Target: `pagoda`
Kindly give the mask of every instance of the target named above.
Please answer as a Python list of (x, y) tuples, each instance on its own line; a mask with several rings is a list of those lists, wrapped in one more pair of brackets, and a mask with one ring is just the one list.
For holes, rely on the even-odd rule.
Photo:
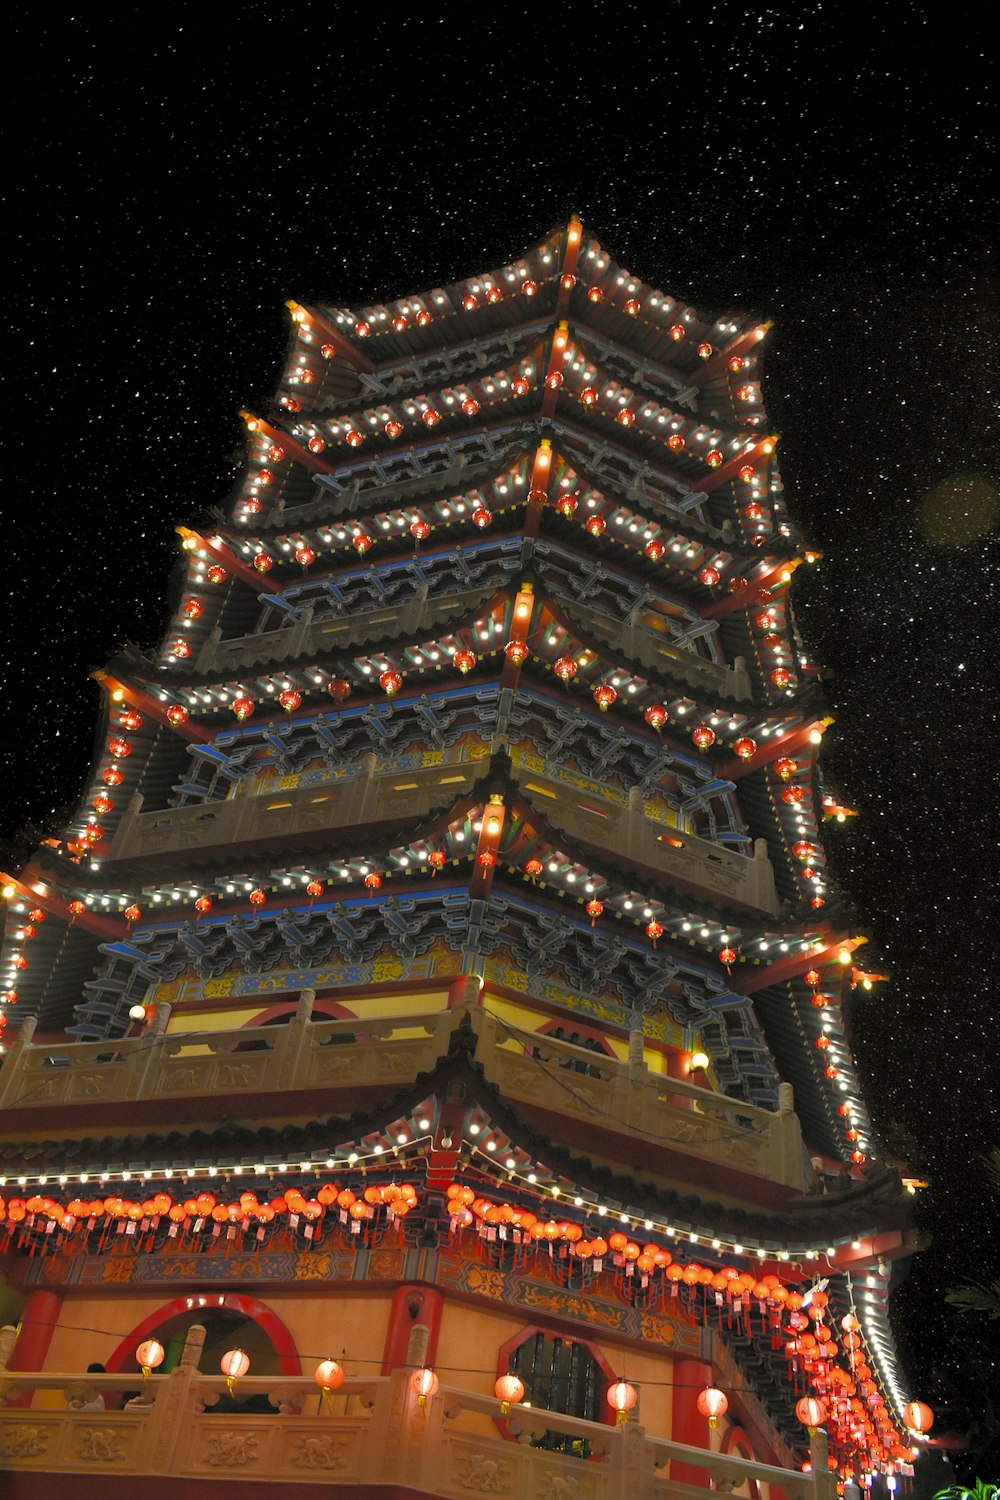
[(828, 1498), (849, 1481), (893, 1490), (930, 1415), (906, 1394), (887, 1322), (889, 1284), (915, 1247), (899, 1168), (879, 1158), (848, 1039), (852, 996), (879, 980), (827, 867), (823, 830), (851, 813), (823, 783), (819, 756), (829, 718), (792, 609), (794, 573), (812, 560), (787, 508), (758, 368), (767, 326), (732, 313), (708, 317), (632, 276), (574, 219), (516, 262), (394, 303), (358, 308), (291, 304), (291, 345), (273, 407), (246, 414), (247, 462), (231, 504), (182, 526), (172, 625), (154, 656), (128, 647), (104, 669), (99, 752), (77, 818), (3, 887), (0, 1244), (6, 1299), (0, 1347), (0, 1450), (25, 1496), (49, 1495), (56, 1473), (112, 1496), (145, 1475), (179, 1496), (323, 1485), (352, 1496), (694, 1497), (713, 1484), (757, 1495)]

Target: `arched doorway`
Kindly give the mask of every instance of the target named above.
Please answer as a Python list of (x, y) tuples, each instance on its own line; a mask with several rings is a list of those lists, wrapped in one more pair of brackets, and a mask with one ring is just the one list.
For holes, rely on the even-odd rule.
[(195, 1323), (206, 1328), (206, 1337), (198, 1367), (201, 1373), (217, 1375), (222, 1355), (230, 1348), (241, 1347), (250, 1355), (252, 1372), (257, 1375), (279, 1374), (300, 1375), (301, 1364), (290, 1332), (272, 1310), (256, 1299), (234, 1293), (220, 1294), (201, 1292), (174, 1299), (151, 1313), (117, 1346), (107, 1363), (108, 1373), (127, 1373), (136, 1368), (135, 1349), (145, 1339), (156, 1338), (167, 1351), (159, 1373), (167, 1374), (180, 1359), (188, 1329)]

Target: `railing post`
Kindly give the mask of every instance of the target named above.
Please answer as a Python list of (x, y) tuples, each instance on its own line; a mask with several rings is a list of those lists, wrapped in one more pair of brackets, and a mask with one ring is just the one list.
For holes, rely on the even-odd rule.
[(15, 1037), (7, 1049), (0, 1077), (0, 1109), (15, 1104), (21, 1091), (21, 1085), (24, 1074), (24, 1066), (25, 1054), (29, 1049), (37, 1024), (37, 1017), (29, 1015), (25, 1017)]
[(198, 1365), (206, 1335), (205, 1326), (194, 1324), (189, 1327), (180, 1360), (167, 1376), (156, 1379), (156, 1398), (148, 1419), (144, 1452), (144, 1464), (152, 1474), (178, 1474), (181, 1468), (179, 1460), (182, 1446), (189, 1441), (190, 1421), (194, 1408), (193, 1385), (198, 1375)]
[(168, 1002), (160, 1002), (156, 1007), (154, 1014), (129, 1059), (132, 1065), (133, 1077), (127, 1087), (127, 1098), (144, 1098), (153, 1096), (156, 1092), (156, 1073), (160, 1066), (164, 1051), (164, 1038), (172, 1009)]
[(798, 1119), (794, 1107), (794, 1093), (792, 1084), (780, 1083), (778, 1089), (778, 1112), (771, 1116), (768, 1128), (768, 1163), (771, 1174), (775, 1181), (804, 1189), (809, 1183), (810, 1175), (806, 1168), (805, 1152)]
[(303, 1056), (313, 1040), (310, 1030), (316, 994), (315, 989), (305, 988), (299, 992), (296, 1010), (286, 1027), (281, 1030), (276, 1037), (274, 1053), (277, 1059), (278, 1076), (272, 1086), (281, 1089), (291, 1088), (300, 1083)]
[(0, 1371), (6, 1371), (14, 1346), (17, 1336), (17, 1326), (7, 1324), (0, 1328)]
[(810, 1430), (810, 1458), (812, 1466), (813, 1484), (816, 1500), (836, 1500), (836, 1478), (829, 1468), (828, 1438), (825, 1429), (818, 1427)]

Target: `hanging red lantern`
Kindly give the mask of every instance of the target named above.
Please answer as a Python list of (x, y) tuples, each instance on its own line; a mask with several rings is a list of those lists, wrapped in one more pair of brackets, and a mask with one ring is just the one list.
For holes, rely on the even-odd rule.
[(439, 1387), (439, 1379), (435, 1372), (427, 1366), (413, 1372), (410, 1377), (410, 1386), (416, 1397), (418, 1405), (423, 1407), (429, 1397), (433, 1397)]
[(198, 618), (204, 613), (204, 608), (201, 602), (197, 599), (193, 598), (189, 598), (182, 607), (182, 611), (187, 618), (192, 619)]
[(94, 822), (85, 825), (82, 835), (82, 839), (89, 844), (94, 844), (100, 842), (104, 836), (104, 830), (102, 826)]
[(599, 303), (603, 301), (604, 295), (600, 287), (596, 286), (592, 286), (588, 288), (587, 295), (588, 300), (593, 303)]
[(663, 928), (661, 924), (655, 920), (651, 920), (646, 926), (645, 930), (647, 935), (652, 941), (655, 950), (657, 941), (662, 936)]
[(274, 477), (272, 471), (266, 467), (258, 470), (255, 477), (258, 483), (266, 487), (272, 483)]
[(700, 751), (705, 752), (715, 743), (716, 735), (709, 725), (699, 724), (692, 729), (691, 734), (693, 742)]
[(718, 449), (710, 449), (705, 456), (705, 461), (708, 466), (714, 469), (719, 467), (723, 462), (723, 455)]
[(640, 305), (638, 300), (634, 298), (630, 298), (625, 301), (624, 308), (625, 313), (630, 316), (637, 316), (640, 309)]
[(462, 306), (464, 310), (469, 311), (475, 310), (478, 306), (478, 299), (470, 292), (465, 295), (462, 299)]
[(302, 700), (301, 694), (296, 689), (288, 688), (281, 692), (278, 699), (279, 703), (286, 712), (293, 712), (301, 706)]
[(488, 869), (493, 868), (496, 863), (496, 855), (493, 851), (485, 850), (479, 853), (478, 858), (478, 862), (483, 868)]
[(733, 948), (727, 945), (719, 951), (719, 959), (725, 967), (728, 973), (731, 973), (731, 967), (736, 962), (737, 954)]
[(733, 577), (728, 581), (727, 586), (729, 592), (734, 595), (745, 591), (748, 587), (748, 581), (745, 577), (737, 575)]
[(352, 543), (359, 555), (364, 556), (373, 544), (373, 539), (366, 533), (362, 531), (357, 531), (352, 538)]
[(280, 404), (286, 408), (290, 413), (297, 413), (301, 411), (301, 402), (295, 397), (288, 395), (283, 395), (280, 399)]
[(423, 327), (429, 325), (432, 320), (431, 314), (426, 309), (422, 308), (416, 313), (416, 322), (418, 326)]
[(592, 386), (588, 386), (583, 388), (580, 394), (580, 401), (585, 407), (590, 408), (596, 405), (598, 398), (598, 390)]
[(593, 689), (593, 698), (602, 712), (606, 711), (616, 700), (618, 696), (617, 690), (609, 682), (601, 682)]
[(463, 648), (455, 652), (453, 659), (455, 665), (464, 676), (468, 673), (475, 667), (478, 659), (476, 653), (470, 649)]
[(264, 904), (267, 898), (265, 891), (257, 887), (249, 893), (248, 899), (251, 905), (258, 907)]
[(775, 667), (770, 674), (770, 679), (774, 686), (778, 688), (786, 688), (790, 681), (790, 675), (786, 668), (780, 667)]
[(546, 377), (545, 383), (548, 389), (557, 390), (562, 386), (564, 379), (563, 374), (559, 371), (551, 371)]
[(137, 904), (132, 904), (125, 908), (124, 913), (126, 920), (129, 924), (133, 924), (141, 918), (142, 914), (141, 908)]
[(326, 444), (324, 439), (317, 435), (315, 435), (309, 439), (307, 446), (310, 452), (315, 455), (319, 455), (325, 450)]
[(752, 483), (756, 475), (756, 471), (754, 467), (750, 465), (743, 465), (738, 471), (739, 477), (741, 481), (748, 484)]
[(309, 896), (311, 901), (323, 895), (324, 889), (323, 883), (317, 880), (312, 880), (306, 884), (306, 892)]
[(359, 321), (355, 326), (355, 334), (362, 338), (370, 336), (371, 332), (371, 325), (366, 321)]
[(511, 1405), (520, 1403), (523, 1399), (525, 1394), (525, 1387), (522, 1381), (514, 1374), (506, 1374), (499, 1377), (494, 1384), (494, 1394), (500, 1402), (500, 1410), (501, 1416), (506, 1416)]
[(539, 505), (544, 505), (548, 496), (543, 488), (531, 488), (528, 493), (527, 497), (528, 503)]
[(531, 858), (524, 864), (524, 872), (534, 885), (544, 869), (542, 863), (538, 858)]
[(29, 921), (34, 924), (43, 924), (46, 918), (45, 912), (39, 908), (34, 908), (29, 913)]
[(225, 569), (219, 565), (214, 564), (207, 569), (207, 578), (214, 586), (223, 583), (226, 579), (228, 575)]
[(591, 515), (585, 522), (585, 528), (589, 534), (596, 538), (600, 537), (606, 529), (606, 522), (601, 516), (595, 515)]
[(364, 435), (357, 428), (350, 428), (346, 434), (346, 441), (353, 449), (358, 447), (364, 442)]
[(804, 975), (805, 982), (815, 989), (821, 982), (822, 976), (818, 970), (814, 968), (810, 968)]
[(800, 861), (807, 861), (815, 854), (816, 850), (814, 845), (807, 840), (801, 840), (792, 845), (792, 852)]
[(343, 679), (333, 678), (328, 685), (328, 692), (331, 697), (338, 706), (350, 696), (351, 688), (350, 683)]
[(708, 1424), (711, 1429), (717, 1428), (720, 1417), (724, 1415), (729, 1405), (728, 1398), (722, 1390), (711, 1386), (707, 1386), (704, 1390), (699, 1393), (696, 1403), (698, 1411), (708, 1419)]
[(329, 361), (335, 357), (335, 347), (329, 343), (325, 343), (320, 346), (320, 354), (323, 359)]
[(392, 318), (392, 326), (395, 331), (400, 332), (404, 331), (409, 327), (407, 318), (403, 314), (399, 313)]
[(428, 857), (428, 862), (432, 869), (432, 878), (436, 875), (439, 870), (443, 869), (447, 861), (447, 856), (445, 852), (440, 850), (433, 850)]
[(572, 495), (564, 495), (559, 498), (556, 506), (557, 512), (567, 518), (571, 518), (575, 512), (578, 506), (578, 499)]
[(244, 501), (244, 508), (247, 513), (253, 515), (259, 514), (263, 507), (262, 502), (257, 496), (251, 496)]
[(315, 373), (311, 370), (307, 368), (301, 368), (298, 373), (298, 380), (301, 384), (310, 385), (315, 382)]
[(749, 760), (756, 753), (757, 747), (756, 741), (748, 736), (742, 736), (735, 741), (733, 747), (734, 751), (738, 757), (745, 760)]
[(480, 529), (486, 529), (491, 523), (493, 518), (491, 512), (483, 506), (479, 506), (474, 511), (472, 515), (472, 522)]
[(386, 436), (392, 440), (396, 439), (403, 431), (402, 425), (397, 419), (391, 419), (385, 423), (384, 429)]
[(480, 410), (480, 403), (473, 397), (469, 395), (462, 401), (461, 408), (463, 413), (470, 417), (477, 415)]
[(512, 391), (518, 396), (523, 396), (529, 393), (530, 387), (530, 381), (525, 375), (516, 376), (512, 381)]
[(756, 502), (751, 502), (743, 508), (743, 514), (748, 520), (757, 521), (761, 519), (763, 515), (763, 508)]
[(831, 1043), (829, 1038), (825, 1035), (821, 1035), (816, 1038), (815, 1045), (818, 1050), (825, 1051), (830, 1047)]
[(108, 740), (108, 750), (111, 755), (116, 758), (128, 758), (132, 752), (132, 748), (129, 742), (119, 737), (115, 737)]
[(564, 656), (557, 659), (554, 665), (555, 674), (566, 684), (575, 677), (578, 671), (578, 664), (572, 657)]
[(383, 878), (380, 873), (373, 871), (367, 874), (364, 878), (364, 883), (367, 889), (374, 894), (382, 886)]
[(101, 777), (105, 784), (110, 787), (120, 785), (124, 779), (124, 774), (118, 766), (113, 765), (104, 769), (101, 773)]
[(620, 409), (616, 414), (615, 420), (618, 424), (627, 428), (633, 425), (635, 421), (635, 414), (633, 410), (627, 406)]
[(261, 552), (255, 555), (253, 562), (254, 567), (260, 574), (265, 574), (271, 570), (274, 565), (274, 561), (272, 557), (266, 553)]
[(189, 721), (190, 712), (186, 706), (182, 705), (171, 705), (166, 712), (166, 716), (168, 721), (172, 726), (176, 727)]
[(179, 638), (172, 643), (171, 650), (173, 655), (179, 659), (185, 659), (191, 656), (191, 646), (189, 642), (183, 638)]
[(603, 904), (599, 899), (594, 898), (586, 904), (585, 910), (587, 914), (591, 919), (591, 926), (595, 927), (597, 918), (603, 913), (604, 908)]
[(783, 781), (789, 780), (798, 770), (798, 763), (789, 757), (780, 757), (774, 761), (774, 769)]
[(623, 1379), (619, 1379), (609, 1387), (606, 1397), (608, 1403), (615, 1412), (617, 1425), (622, 1425), (626, 1422), (628, 1412), (633, 1409), (638, 1398), (638, 1394), (634, 1386)]
[(527, 659), (529, 652), (526, 643), (516, 640), (511, 640), (506, 643), (504, 650), (506, 656), (514, 665), (519, 666)]
[(819, 878), (818, 871), (811, 866), (805, 865), (800, 872), (803, 879), (810, 880)]
[(248, 695), (242, 694), (235, 698), (231, 706), (233, 712), (241, 723), (250, 716), (254, 712), (256, 705), (255, 700)]
[(113, 799), (103, 792), (95, 796), (92, 800), (92, 806), (96, 812), (100, 815), (106, 814), (112, 810), (114, 805)]
[(14, 968), (19, 971), (25, 971), (28, 967), (28, 960), (24, 955), (19, 954), (14, 957), (12, 963)]
[(644, 711), (644, 721), (658, 733), (667, 720), (668, 714), (665, 706), (658, 704), (651, 704)]
[(421, 517), (417, 517), (411, 524), (409, 529), (411, 535), (417, 544), (424, 540), (429, 536), (431, 529), (430, 524)]
[(311, 546), (304, 544), (297, 548), (294, 555), (297, 562), (303, 567), (307, 567), (313, 563), (316, 559), (316, 552)]
[(441, 414), (433, 408), (428, 408), (421, 414), (421, 419), (425, 426), (432, 429), (440, 423), (441, 419)]
[(681, 434), (675, 432), (670, 435), (665, 442), (671, 451), (678, 452), (684, 449), (685, 445), (685, 439)]
[(727, 369), (732, 373), (736, 373), (742, 370), (744, 366), (744, 361), (742, 356), (734, 355), (727, 360)]
[(686, 330), (683, 324), (679, 323), (674, 323), (669, 330), (669, 335), (672, 340), (676, 342), (683, 340), (686, 335)]
[(491, 305), (495, 305), (501, 301), (503, 296), (502, 290), (497, 286), (493, 285), (486, 289), (486, 301)]
[(379, 684), (388, 696), (392, 696), (397, 693), (402, 685), (402, 674), (397, 670), (393, 668), (382, 672), (379, 677)]
[(200, 916), (206, 914), (212, 910), (212, 901), (210, 897), (206, 895), (202, 895), (195, 900), (194, 905), (194, 909)]
[(821, 1399), (810, 1396), (804, 1396), (797, 1403), (795, 1408), (796, 1414), (800, 1421), (811, 1430), (819, 1427), (828, 1420), (828, 1410)]
[(922, 1435), (930, 1431), (934, 1420), (934, 1413), (928, 1405), (919, 1401), (911, 1401), (903, 1408), (903, 1417), (907, 1427), (910, 1431)]
[(699, 573), (699, 581), (707, 587), (713, 587), (719, 582), (721, 575), (718, 569), (712, 565), (706, 565)]
[(654, 563), (658, 562), (663, 556), (665, 552), (665, 545), (661, 540), (654, 538), (647, 542), (644, 549), (645, 555)]
[(712, 345), (706, 342), (700, 342), (697, 347), (697, 353), (701, 359), (706, 360), (711, 357), (713, 350)]

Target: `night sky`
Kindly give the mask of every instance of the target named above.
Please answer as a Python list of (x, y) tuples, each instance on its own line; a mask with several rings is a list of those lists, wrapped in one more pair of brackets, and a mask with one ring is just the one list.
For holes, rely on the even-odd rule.
[(892, 981), (857, 1004), (854, 1041), (882, 1139), (932, 1184), (916, 1211), (936, 1239), (893, 1302), (915, 1394), (995, 1447), (973, 1467), (995, 1479), (1000, 1402), (982, 1316), (945, 1307), (944, 1289), (968, 1278), (998, 1279), (985, 1155), (999, 1143), (996, 1030), (990, 992), (996, 988), (998, 527), (995, 123), (980, 19), (962, 6), (910, 5), (897, 27), (885, 6), (672, 4), (650, 7), (433, 8), (401, 21), (332, 6), (276, 6), (135, 8), (34, 23), (22, 10), (7, 71), (18, 127), (8, 144), (6, 567), (12, 586), (3, 657), (5, 835), (79, 798), (93, 751), (98, 695), (87, 674), (129, 640), (149, 649), (165, 631), (168, 575), (179, 554), (173, 526), (228, 496), (243, 452), (238, 407), (267, 404), (287, 345), (286, 296), (354, 305), (410, 293), (504, 263), (576, 212), (628, 270), (704, 312), (740, 311), (772, 319), (762, 373), (790, 508), (824, 561), (796, 574), (795, 599), (810, 654), (825, 664), (834, 727), (823, 745), (828, 784), (861, 814), (829, 834), (826, 846)]

